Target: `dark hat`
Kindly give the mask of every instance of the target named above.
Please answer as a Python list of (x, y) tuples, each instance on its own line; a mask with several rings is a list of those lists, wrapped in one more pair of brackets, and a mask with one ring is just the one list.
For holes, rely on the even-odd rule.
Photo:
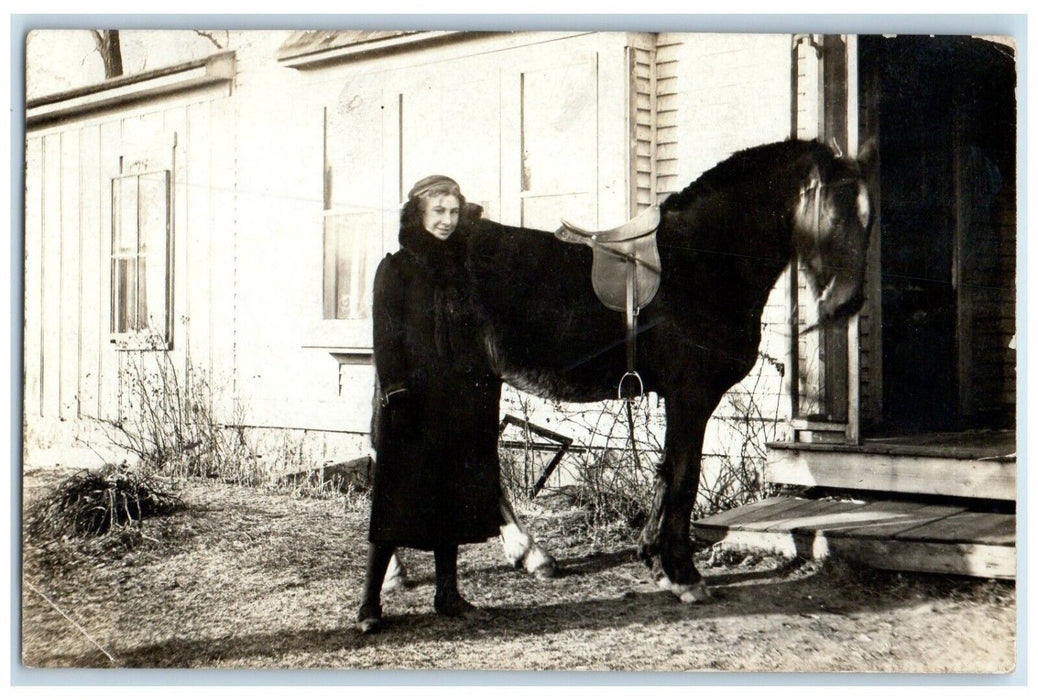
[(443, 175), (431, 175), (418, 180), (408, 193), (408, 200), (424, 196), (433, 190), (441, 188), (456, 190), (460, 195), (460, 186), (453, 179)]

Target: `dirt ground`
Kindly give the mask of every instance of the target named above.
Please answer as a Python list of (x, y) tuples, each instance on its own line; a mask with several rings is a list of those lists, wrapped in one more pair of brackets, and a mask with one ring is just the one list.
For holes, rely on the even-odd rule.
[[(187, 510), (146, 521), (136, 547), (116, 538), (85, 544), (24, 542), (21, 657), (28, 668), (405, 669), (876, 672), (1001, 674), (1015, 669), (1016, 595), (1013, 583), (863, 570), (843, 563), (791, 561), (712, 550), (698, 553), (698, 565), (715, 595), (709, 604), (687, 606), (656, 588), (636, 556), (631, 532), (589, 538), (580, 510), (532, 505), (520, 509), (533, 530), (564, 568), (557, 579), (537, 580), (507, 566), (496, 541), (463, 547), (459, 565), (463, 593), (490, 614), (483, 621), (444, 620), (433, 613), (432, 561), (428, 553), (407, 552), (411, 585), (384, 598), (386, 628), (381, 635), (361, 636), (352, 629), (365, 561), (367, 504), (363, 497), (309, 498), (209, 482), (190, 484), (184, 493)], [(47, 488), (48, 475), (28, 474), (24, 485), (28, 499)], [(357, 682), (359, 674), (348, 674), (342, 682)]]

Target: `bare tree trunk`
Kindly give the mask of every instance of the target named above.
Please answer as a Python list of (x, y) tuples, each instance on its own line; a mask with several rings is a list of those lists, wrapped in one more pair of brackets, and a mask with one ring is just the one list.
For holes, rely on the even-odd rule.
[(106, 80), (123, 75), (123, 66), (119, 30), (92, 30), (97, 49), (103, 61)]
[[(223, 49), (224, 47), (220, 40), (215, 37), (213, 32), (202, 30), (194, 30), (195, 34), (206, 39), (214, 45), (218, 49)], [(228, 41), (229, 39), (229, 32), (225, 32), (228, 34)]]

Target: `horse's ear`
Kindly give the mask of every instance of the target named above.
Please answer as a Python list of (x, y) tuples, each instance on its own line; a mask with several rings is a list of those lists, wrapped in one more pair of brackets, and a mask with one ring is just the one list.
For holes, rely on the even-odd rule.
[(461, 218), (467, 221), (476, 221), (482, 218), (483, 208), (481, 205), (469, 202), (466, 202)]
[(867, 179), (871, 179), (878, 165), (879, 158), (878, 145), (875, 138), (870, 138), (859, 147), (858, 160), (863, 176)]

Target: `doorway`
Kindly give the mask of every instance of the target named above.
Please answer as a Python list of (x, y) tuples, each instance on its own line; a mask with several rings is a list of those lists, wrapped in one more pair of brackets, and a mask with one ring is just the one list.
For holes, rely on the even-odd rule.
[(862, 84), (875, 93), (865, 100), (875, 112), (868, 121), (879, 142), (880, 241), (881, 391), (881, 414), (872, 432), (911, 433), (1011, 426), (1015, 413), (1015, 353), (1010, 349), (1015, 332), (1015, 165), (1016, 140), (1015, 63), (1011, 47), (970, 37), (861, 37), (859, 41)]

